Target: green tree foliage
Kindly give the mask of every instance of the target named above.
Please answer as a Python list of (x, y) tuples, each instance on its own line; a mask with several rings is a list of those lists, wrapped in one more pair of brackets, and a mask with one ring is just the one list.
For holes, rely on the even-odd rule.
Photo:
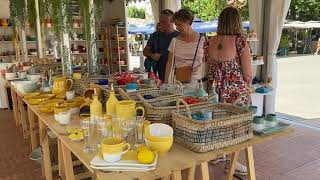
[(289, 11), (287, 17), (287, 19), (293, 20), (306, 21), (314, 20), (319, 21), (320, 19), (320, 1), (318, 0), (292, 0), (290, 6)]
[[(226, 7), (227, 7), (227, 3), (226, 0), (182, 0), (182, 7), (187, 9), (191, 11), (195, 16), (196, 17), (204, 21), (210, 21), (214, 19), (217, 19), (222, 10)], [(248, 4), (240, 9), (240, 12), (243, 20), (247, 20), (249, 19), (249, 15)]]
[(146, 17), (146, 10), (144, 8), (140, 8), (133, 6), (132, 7), (128, 7), (128, 13), (129, 17), (134, 18), (145, 19)]

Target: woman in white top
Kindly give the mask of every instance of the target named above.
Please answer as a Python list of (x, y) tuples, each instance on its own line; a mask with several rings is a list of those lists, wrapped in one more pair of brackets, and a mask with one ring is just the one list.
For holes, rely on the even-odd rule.
[(195, 88), (197, 84), (196, 81), (202, 78), (202, 68), (204, 53), (203, 44), (204, 46), (205, 39), (192, 29), (192, 25), (194, 17), (189, 11), (185, 9), (181, 9), (175, 13), (173, 19), (177, 29), (181, 33), (177, 37), (172, 40), (170, 44), (168, 49), (169, 53), (168, 59), (166, 67), (165, 78), (165, 83), (168, 83), (169, 79), (169, 76), (173, 76), (174, 69), (188, 66), (192, 67), (192, 74), (190, 83), (185, 83), (184, 86), (188, 88)]

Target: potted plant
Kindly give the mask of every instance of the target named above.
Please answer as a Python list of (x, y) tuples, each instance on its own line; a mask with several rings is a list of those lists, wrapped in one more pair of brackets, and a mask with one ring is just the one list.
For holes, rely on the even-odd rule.
[(282, 56), (287, 56), (289, 51), (289, 37), (286, 35), (282, 35), (280, 41), (278, 49), (277, 55)]

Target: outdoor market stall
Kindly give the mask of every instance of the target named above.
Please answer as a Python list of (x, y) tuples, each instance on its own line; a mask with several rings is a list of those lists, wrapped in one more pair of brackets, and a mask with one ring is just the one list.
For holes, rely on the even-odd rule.
[[(159, 78), (153, 73), (143, 74), (139, 72), (128, 72), (126, 68), (128, 61), (127, 24), (124, 16), (126, 1), (107, 1), (103, 11), (109, 22), (95, 23), (94, 15), (95, 5), (93, 0), (84, 2), (88, 9), (81, 11), (89, 14), (84, 23), (90, 22), (81, 37), (75, 31), (71, 41), (67, 15), (71, 11), (66, 4), (61, 4), (62, 8), (58, 15), (64, 16), (59, 33), (61, 62), (53, 61), (48, 58), (41, 59), (45, 54), (41, 43), (40, 14), (37, 0), (36, 1), (37, 57), (32, 66), (24, 62), (9, 66), (4, 73), (6, 80), (4, 84), (10, 88), (13, 105), (14, 120), (17, 126), (22, 126), (24, 139), (30, 138), (30, 144), (33, 151), (40, 145), (45, 179), (52, 180), (52, 166), (49, 136), (56, 140), (58, 145), (58, 162), (59, 176), (69, 179), (75, 179), (73, 155), (90, 171), (87, 175), (101, 179), (117, 178), (124, 179), (150, 179), (165, 178), (181, 179), (181, 171), (187, 168), (190, 179), (194, 179), (195, 167), (199, 164), (201, 168), (202, 179), (209, 179), (208, 161), (225, 154), (232, 154), (232, 161), (227, 178), (232, 180), (240, 150), (245, 150), (250, 179), (255, 179), (255, 174), (253, 154), (253, 146), (271, 139), (288, 135), (294, 131), (288, 125), (278, 121), (275, 115), (266, 112), (273, 112), (267, 104), (265, 114), (270, 114), (264, 118), (259, 116), (252, 117), (257, 113), (257, 107), (251, 106), (245, 106), (241, 107), (234, 104), (217, 103), (215, 90), (213, 86), (210, 96), (204, 91), (202, 83), (198, 83), (198, 88), (186, 93), (180, 83), (160, 86)], [(265, 5), (273, 14), (278, 14), (279, 24), (274, 24), (269, 17), (262, 22), (270, 22), (270, 27), (260, 29), (268, 29), (261, 38), (270, 45), (263, 49), (268, 66), (265, 70), (269, 76), (274, 75), (271, 71), (276, 67), (274, 54), (278, 41), (277, 35), (281, 34), (281, 23), (284, 19), (289, 1), (274, 2), (269, 1)], [(104, 55), (110, 52), (108, 63), (110, 70), (117, 73), (111, 75), (110, 71), (102, 75), (97, 55), (99, 51)], [(177, 1), (158, 1), (154, 0), (152, 5), (155, 12), (161, 9), (174, 7), (173, 11), (182, 5)], [(87, 56), (86, 68), (79, 72), (74, 72), (74, 63), (71, 56)], [(25, 29), (20, 29), (21, 40), (23, 45), (21, 60), (26, 61), (28, 57), (26, 45)], [(100, 42), (112, 47), (105, 48), (97, 47), (96, 36)], [(76, 42), (86, 43), (86, 48), (79, 44), (76, 49), (70, 45)], [(79, 28), (79, 20), (74, 20), (73, 29)], [(273, 88), (276, 88), (276, 78), (272, 77)], [(130, 160), (131, 164), (125, 164), (124, 160)], [(102, 29), (103, 32), (97, 33), (95, 29)], [(86, 36), (87, 42), (80, 38)], [(263, 26), (257, 23), (252, 26)], [(50, 26), (50, 20), (45, 26)], [(41, 74), (35, 75), (36, 70)], [(113, 171), (123, 171), (119, 173)], [(34, 48), (31, 52), (35, 53)]]
[[(196, 165), (200, 165), (202, 179), (209, 179), (208, 165), (207, 162), (224, 154), (232, 154), (232, 164), (228, 174), (228, 179), (232, 179), (237, 159), (241, 150), (245, 150), (246, 154), (247, 165), (249, 169), (249, 175), (250, 179), (255, 179), (255, 175), (253, 155), (253, 151), (252, 147), (256, 144), (262, 143), (268, 140), (293, 133), (291, 128), (284, 131), (265, 136), (253, 136), (253, 138), (247, 141), (228, 147), (219, 149), (205, 153), (199, 153), (188, 150), (188, 148), (181, 144), (173, 144), (170, 151), (165, 154), (162, 154), (158, 156), (155, 169), (149, 172), (139, 172), (107, 173), (102, 172), (96, 169), (98, 167), (92, 164), (95, 157), (95, 153), (87, 153), (83, 152), (84, 142), (71, 139), (68, 130), (77, 128), (81, 130), (81, 121), (84, 117), (73, 115), (70, 122), (67, 126), (56, 120), (53, 114), (54, 113), (42, 112), (42, 106), (31, 104), (36, 104), (36, 96), (28, 94), (23, 95), (13, 86), (8, 82), (14, 97), (14, 104), (19, 104), (26, 103), (28, 111), (28, 119), (25, 115), (25, 121), (28, 120), (29, 128), (24, 127), (30, 134), (32, 147), (35, 148), (39, 142), (42, 148), (43, 165), (44, 167), (46, 179), (52, 179), (52, 171), (50, 155), (49, 140), (49, 130), (55, 135), (58, 142), (59, 175), (68, 179), (74, 179), (80, 175), (74, 175), (73, 166), (73, 162), (71, 156), (73, 154), (85, 165), (93, 177), (97, 177), (99, 179), (114, 178), (129, 179), (149, 179), (166, 178), (171, 176), (175, 179), (181, 179), (181, 171), (187, 169), (189, 178), (194, 177), (195, 169)], [(38, 130), (35, 127), (35, 121), (39, 120), (39, 129), (40, 135), (38, 140), (36, 136)], [(43, 100), (43, 102), (55, 101), (54, 99)], [(168, 165), (167, 161), (171, 161), (170, 165)], [(161, 102), (161, 97), (157, 100)], [(15, 107), (15, 111), (19, 110)], [(19, 116), (15, 116), (17, 119)]]

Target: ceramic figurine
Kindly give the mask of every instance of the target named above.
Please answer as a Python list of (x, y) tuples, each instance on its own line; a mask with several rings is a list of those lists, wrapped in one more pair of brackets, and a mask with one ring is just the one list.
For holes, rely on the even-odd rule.
[(211, 95), (210, 93), (213, 102), (216, 103), (220, 102), (219, 101), (219, 97), (215, 89), (215, 82), (213, 82), (211, 89)]

